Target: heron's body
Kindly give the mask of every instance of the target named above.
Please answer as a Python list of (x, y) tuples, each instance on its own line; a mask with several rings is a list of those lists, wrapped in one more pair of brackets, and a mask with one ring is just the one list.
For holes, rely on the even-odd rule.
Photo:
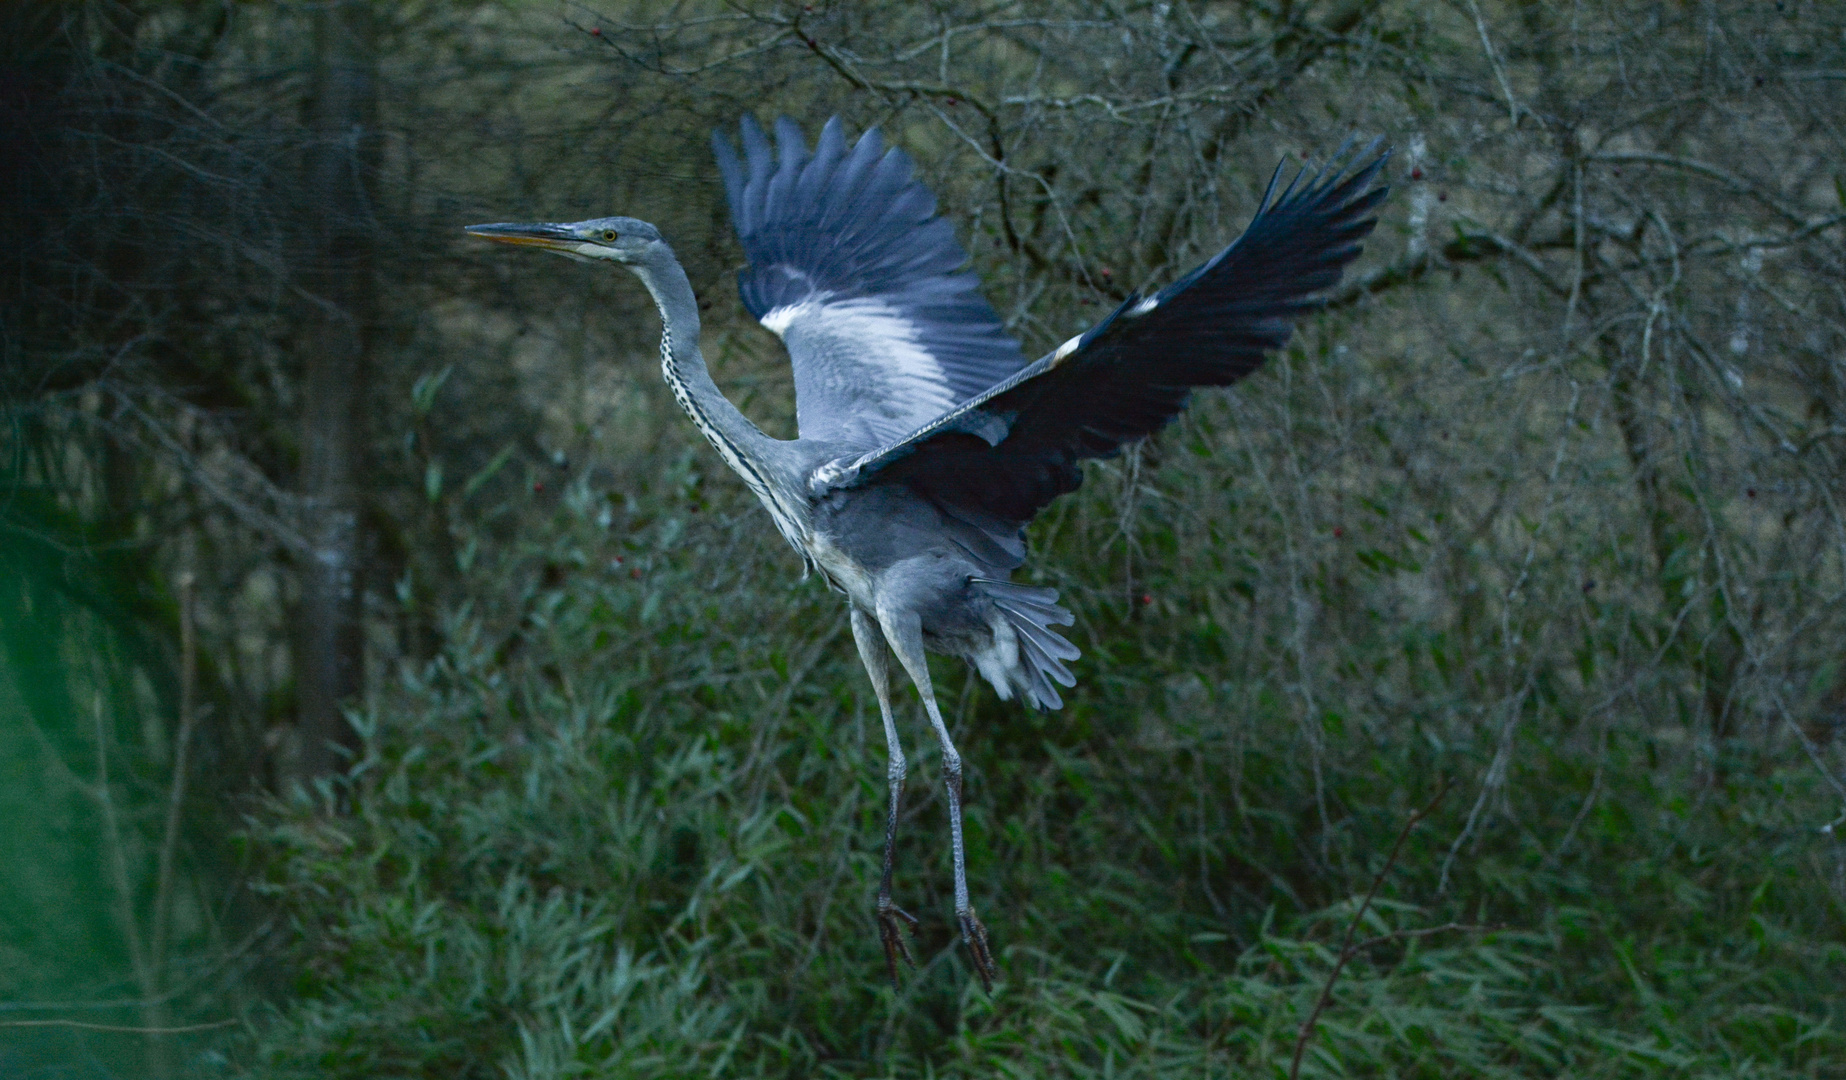
[[(1024, 562), (1024, 545), (1016, 536), (996, 535), (944, 513), (936, 504), (901, 485), (811, 493), (810, 479), (827, 465), (877, 447), (869, 428), (859, 438), (771, 440), (734, 409), (706, 401), (713, 389), (701, 392), (700, 378), (709, 383), (702, 360), (692, 361), (697, 342), (697, 304), (671, 250), (661, 241), (661, 255), (635, 266), (663, 314), (662, 374), (681, 406), (758, 498), (791, 545), (863, 614), (875, 620), (914, 612), (925, 649), (966, 659), (1007, 699), (1031, 684), (1031, 671), (1022, 658), (1017, 632), (988, 591)], [(754, 444), (755, 453), (747, 458), (741, 448)]]
[[(807, 555), (858, 611), (881, 621), (914, 612), (925, 649), (967, 660), (1007, 699), (1029, 687), (1033, 673), (1019, 649), (1019, 631), (996, 600), (996, 590), (1022, 591), (1001, 583), (1023, 562), (1023, 554), (1004, 551), (977, 529), (951, 518), (926, 499), (899, 488), (881, 488), (855, 498), (835, 493), (816, 501)], [(1055, 595), (1047, 590), (1023, 590), (1029, 593)]]
[(995, 974), (985, 931), (968, 898), (961, 831), (961, 763), (933, 696), (926, 651), (963, 657), (1006, 699), (1057, 709), (1079, 651), (1052, 628), (1073, 621), (1053, 591), (1008, 581), (1025, 560), (1024, 527), (1043, 505), (1081, 483), (1080, 463), (1152, 433), (1176, 415), (1194, 387), (1228, 384), (1248, 373), (1289, 336), (1291, 315), (1308, 307), (1355, 255), (1384, 189), (1372, 186), (1382, 155), (1350, 176), (1322, 174), (1275, 197), (1275, 180), (1245, 235), (1212, 260), (1149, 298), (1131, 297), (1098, 325), (1029, 365), (979, 292), (964, 253), (900, 150), (886, 151), (874, 130), (848, 149), (837, 120), (829, 122), (811, 155), (792, 121), (780, 121), (776, 147), (746, 118), (743, 160), (721, 137), (713, 140), (748, 267), (739, 280), (745, 306), (786, 343), (794, 368), (799, 438), (777, 441), (757, 429), (713, 384), (699, 349), (698, 303), (672, 250), (651, 225), (632, 219), (470, 227), (477, 236), (627, 265), (647, 286), (662, 314), (662, 372), (679, 405), (760, 500), (788, 542), (848, 600), (854, 637), (879, 703), (889, 754), (885, 866), (875, 908), (891, 973), (908, 954), (900, 924), (916, 922), (890, 901), (895, 829), (907, 766), (892, 711), (890, 658), (893, 654), (917, 688), (942, 750), (951, 826), (957, 917), (983, 983)]

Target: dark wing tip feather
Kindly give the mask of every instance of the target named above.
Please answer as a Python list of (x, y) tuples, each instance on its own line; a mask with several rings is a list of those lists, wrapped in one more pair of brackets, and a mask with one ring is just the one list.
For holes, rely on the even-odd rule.
[(892, 456), (885, 475), (949, 504), (965, 504), (1022, 524), (1054, 498), (1081, 484), (1080, 460), (1114, 454), (1126, 442), (1152, 434), (1178, 415), (1195, 387), (1229, 385), (1258, 368), (1267, 354), (1288, 342), (1296, 316), (1317, 307), (1376, 224), (1374, 213), (1389, 191), (1376, 181), (1391, 152), (1376, 138), (1354, 155), (1350, 139), (1320, 168), (1302, 167), (1284, 182), (1288, 162), (1278, 164), (1245, 231), (1214, 257), (1148, 298), (1131, 297), (1079, 337), (1074, 350), (1034, 366), (1035, 373), (981, 401), (980, 409), (1008, 420), (1007, 434), (994, 446), (958, 432), (928, 436), (907, 456)]
[(710, 141), (713, 155), (718, 165), (722, 182), (726, 193), (727, 201), (735, 213), (743, 182), (742, 166), (733, 147), (721, 131), (713, 130)]

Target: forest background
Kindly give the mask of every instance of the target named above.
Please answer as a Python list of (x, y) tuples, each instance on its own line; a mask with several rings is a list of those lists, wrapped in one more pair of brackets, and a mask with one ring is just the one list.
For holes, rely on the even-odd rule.
[[(1846, 1076), (1846, 670), (1841, 667), (1846, 409), (1846, 7), (1823, 1), (1264, 0), (1260, 2), (210, 3), (14, 2), (0, 9), (0, 262), (0, 866), (0, 1074), (23, 1077), (1112, 1076)], [(1213, 254), (1243, 226), (1275, 161), (1323, 160), (1352, 132), (1394, 143), (1383, 221), (1342, 287), (1263, 371), (1112, 462), (1033, 525), (1030, 580), (1058, 588), (1076, 614), (1080, 686), (1050, 715), (1003, 704), (955, 662), (935, 669), (969, 773), (969, 871), (1005, 976), (983, 995), (953, 937), (937, 761), (912, 699), (902, 717), (917, 754), (896, 885), (920, 926), (917, 971), (889, 986), (869, 914), (881, 836), (884, 749), (838, 598), (810, 579), (660, 385), (655, 314), (626, 275), (468, 243), (464, 223), (631, 214), (659, 223), (690, 271), (718, 381), (771, 434), (793, 433), (785, 358), (735, 300), (736, 249), (707, 142), (746, 113), (873, 126), (913, 154), (1002, 316), (1032, 355)]]

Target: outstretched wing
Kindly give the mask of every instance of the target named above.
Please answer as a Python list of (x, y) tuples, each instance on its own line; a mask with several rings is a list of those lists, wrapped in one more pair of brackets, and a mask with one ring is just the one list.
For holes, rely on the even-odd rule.
[(775, 147), (748, 115), (742, 120), (742, 161), (724, 136), (714, 132), (713, 143), (736, 229), (750, 264), (739, 276), (739, 289), (746, 308), (786, 343), (793, 364), (799, 435), (804, 439), (828, 439), (867, 449), (893, 442), (1024, 367), (1024, 358), (984, 297), (947, 220), (936, 216), (932, 193), (912, 178), (912, 161), (899, 149), (886, 150), (875, 128), (848, 149), (837, 117), (827, 122), (811, 155), (794, 120), (777, 120)]
[(1361, 167), (1329, 166), (1303, 182), (1304, 168), (1277, 197), (1279, 166), (1252, 221), (1243, 234), (1219, 255), (1149, 298), (1132, 297), (1093, 328), (906, 438), (854, 459), (824, 465), (810, 481), (815, 490), (890, 482), (905, 482), (945, 506), (993, 524), (1024, 525), (1049, 501), (1080, 486), (1082, 459), (1113, 455), (1124, 443), (1152, 434), (1178, 415), (1194, 387), (1227, 385), (1250, 373), (1290, 337), (1294, 316), (1315, 306), (1317, 295), (1337, 283), (1345, 265), (1358, 255), (1388, 189), (1372, 184), (1389, 154), (1376, 141), (1355, 157)]

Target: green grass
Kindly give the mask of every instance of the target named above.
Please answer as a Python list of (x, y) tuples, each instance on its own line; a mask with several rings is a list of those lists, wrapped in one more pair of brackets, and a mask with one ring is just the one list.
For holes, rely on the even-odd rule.
[[(901, 717), (915, 762), (900, 842), (897, 899), (920, 917), (916, 969), (890, 988), (869, 913), (881, 842), (883, 742), (837, 598), (795, 572), (740, 495), (674, 481), (599, 527), (604, 498), (581, 482), (497, 564), (478, 566), (480, 601), (452, 617), (446, 650), (364, 718), (367, 750), (343, 817), (280, 804), (256, 833), (273, 866), (267, 890), (298, 933), (290, 995), (259, 1025), (241, 1060), (260, 1076), (1286, 1076), (1300, 1025), (1324, 987), (1361, 895), (1383, 878), (1303, 1061), (1300, 1076), (1846, 1076), (1838, 997), (1846, 962), (1830, 791), (1804, 754), (1771, 738), (1737, 739), (1700, 758), (1695, 730), (1673, 719), (1675, 674), (1635, 645), (1654, 617), (1614, 587), (1574, 609), (1481, 602), (1471, 630), (1465, 594), (1413, 608), (1403, 582), (1492, 580), (1481, 550), (1418, 543), (1400, 491), (1309, 555), (1274, 532), (1299, 525), (1300, 506), (1265, 512), (1248, 464), (1274, 440), (1241, 440), (1234, 408), (1214, 405), (1147, 461), (1132, 592), (1124, 597), (1120, 470), (1104, 470), (1035, 532), (1036, 564), (1078, 610), (1083, 682), (1063, 712), (1040, 715), (998, 702), (954, 663), (938, 662), (939, 691), (968, 764), (968, 848), (974, 900), (993, 934), (1005, 979), (987, 998), (952, 937), (945, 824), (933, 749), (912, 699)], [(1571, 560), (1547, 554), (1525, 588), (1580, 598)], [(1394, 837), (1445, 782), (1454, 788), (1386, 866)], [(1313, 640), (1289, 639), (1302, 602), (1319, 612)], [(1280, 450), (1283, 464), (1316, 456), (1306, 444)]]

